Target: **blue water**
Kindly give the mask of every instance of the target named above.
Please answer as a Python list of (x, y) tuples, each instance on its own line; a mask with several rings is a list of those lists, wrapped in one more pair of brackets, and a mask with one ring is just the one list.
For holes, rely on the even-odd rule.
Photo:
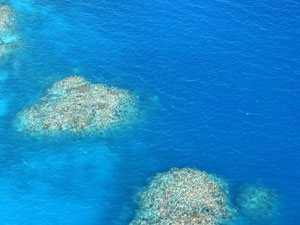
[[(1, 110), (0, 119), (0, 225), (127, 225), (135, 214), (134, 195), (139, 188), (146, 184), (146, 180), (157, 172), (167, 170), (173, 167), (192, 167), (216, 174), (228, 181), (233, 199), (240, 185), (258, 182), (277, 191), (280, 201), (280, 215), (266, 224), (298, 225), (300, 215), (300, 101), (300, 2), (295, 0), (279, 1), (247, 0), (243, 1), (225, 0), (202, 1), (190, 0), (117, 1), (95, 0), (6, 0), (0, 2), (11, 5), (18, 12), (19, 28), (23, 41), (22, 49), (0, 69), (9, 74), (5, 81), (0, 81)], [(51, 83), (75, 72), (94, 82), (101, 82), (134, 91), (141, 96), (142, 109), (145, 113), (143, 121), (134, 128), (111, 138), (102, 137), (45, 141), (22, 136), (14, 131), (11, 123), (17, 112), (40, 98)], [(234, 224), (256, 224), (240, 216)]]

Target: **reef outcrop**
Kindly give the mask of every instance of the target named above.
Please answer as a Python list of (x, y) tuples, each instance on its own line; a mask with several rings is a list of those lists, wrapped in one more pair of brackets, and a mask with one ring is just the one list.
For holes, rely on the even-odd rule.
[(276, 215), (278, 204), (278, 200), (276, 192), (261, 185), (255, 184), (250, 185), (246, 185), (241, 188), (237, 196), (236, 202), (241, 212), (246, 216), (252, 219), (258, 220), (260, 221), (266, 219), (270, 219)]
[(138, 104), (138, 97), (127, 90), (112, 87), (102, 84), (94, 84), (87, 81), (83, 78), (78, 76), (70, 76), (54, 83), (47, 91), (45, 96), (40, 99), (33, 105), (18, 113), (15, 123), (16, 128), (20, 131), (32, 135), (42, 135), (51, 136), (66, 133), (79, 135), (94, 134), (101, 134), (119, 128), (125, 124), (129, 124), (139, 115)]
[(185, 224), (190, 225), (198, 224), (207, 225), (215, 225), (229, 221), (235, 217), (235, 210), (231, 206), (228, 195), (228, 188), (226, 183), (222, 180), (214, 176), (198, 170), (187, 168), (180, 169), (174, 168), (169, 171), (162, 173), (158, 173), (150, 182), (146, 188), (138, 194), (138, 204), (139, 208), (136, 213), (136, 215), (130, 225), (170, 225), (168, 224), (177, 225)]

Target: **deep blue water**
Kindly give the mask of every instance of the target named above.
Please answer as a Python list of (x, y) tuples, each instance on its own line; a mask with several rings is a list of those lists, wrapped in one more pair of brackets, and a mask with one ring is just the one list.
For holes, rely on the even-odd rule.
[[(225, 0), (215, 1), (177, 0), (130, 1), (82, 0), (1, 0), (18, 11), (19, 31), (23, 40), (22, 48), (10, 62), (2, 66), (1, 71), (8, 73), (8, 78), (0, 84), (0, 97), (8, 102), (6, 112), (1, 105), (0, 130), (1, 134), (0, 157), (0, 225), (117, 225), (128, 224), (134, 215), (135, 205), (133, 199), (134, 193), (146, 183), (146, 178), (160, 171), (165, 171), (173, 167), (194, 167), (222, 177), (228, 181), (233, 199), (238, 188), (245, 183), (261, 183), (277, 191), (280, 201), (280, 216), (267, 224), (298, 225), (300, 216), (300, 103), (300, 2), (295, 0), (279, 1), (247, 0), (243, 1)], [(15, 132), (12, 126), (13, 119), (18, 111), (40, 98), (51, 83), (75, 72), (94, 82), (102, 82), (135, 91), (140, 96), (145, 115), (142, 123), (118, 136), (104, 139), (100, 137), (46, 141), (25, 137)], [(241, 217), (235, 224), (254, 224)]]

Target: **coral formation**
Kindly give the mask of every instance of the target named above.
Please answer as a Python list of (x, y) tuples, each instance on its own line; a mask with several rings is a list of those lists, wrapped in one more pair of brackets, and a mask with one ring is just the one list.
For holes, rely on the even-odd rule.
[(137, 106), (138, 98), (127, 90), (119, 89), (113, 87), (109, 87), (103, 84), (94, 84), (87, 82), (84, 78), (77, 76), (70, 76), (54, 83), (47, 91), (46, 95), (36, 102), (37, 103), (22, 111), (17, 115), (16, 126), (19, 131), (35, 135), (55, 135), (63, 133), (78, 134), (88, 134), (103, 133), (109, 130), (115, 129), (124, 123), (128, 123), (139, 114)]
[(14, 11), (8, 6), (4, 5), (0, 5), (0, 62), (9, 54), (19, 45), (19, 38), (14, 28), (15, 28), (15, 22), (16, 20)]
[(187, 168), (180, 169), (174, 168), (169, 171), (164, 173), (159, 173), (154, 177), (146, 188), (146, 189), (138, 193), (138, 202), (139, 208), (134, 219), (129, 225), (147, 225), (151, 224), (156, 225), (166, 225), (175, 224), (179, 225), (184, 224), (190, 225), (195, 224), (214, 225), (231, 220), (235, 214), (235, 210), (231, 208), (228, 196), (227, 184), (220, 179), (214, 176), (198, 170)]
[(244, 215), (250, 218), (260, 220), (272, 218), (276, 214), (278, 202), (277, 196), (275, 191), (267, 188), (261, 185), (253, 184), (255, 185), (246, 185), (242, 187), (237, 197), (236, 201), (239, 208)]

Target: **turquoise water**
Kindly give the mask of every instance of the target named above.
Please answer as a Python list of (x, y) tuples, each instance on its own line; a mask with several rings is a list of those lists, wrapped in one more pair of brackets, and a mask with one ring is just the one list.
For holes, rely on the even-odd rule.
[[(19, 31), (23, 43), (19, 52), (1, 67), (1, 74), (7, 74), (7, 78), (0, 81), (0, 131), (1, 135), (0, 156), (0, 190), (1, 194), (0, 225), (61, 225), (128, 224), (135, 214), (134, 193), (146, 184), (147, 178), (160, 171), (166, 171), (173, 167), (194, 167), (222, 177), (229, 183), (233, 200), (239, 187), (246, 183), (261, 183), (277, 191), (280, 201), (280, 215), (264, 224), (277, 224), (294, 225), (299, 224), (300, 201), (299, 160), (300, 135), (299, 121), (300, 115), (299, 66), (300, 4), (296, 1), (202, 1), (186, 0), (164, 1), (121, 1), (18, 0), (0, 1), (3, 4), (9, 4), (18, 11)], [(135, 128), (111, 137), (71, 138), (60, 140), (38, 140), (18, 134), (13, 128), (12, 122), (17, 112), (36, 101), (53, 82), (75, 73), (95, 82), (100, 82), (131, 90), (141, 96), (142, 108), (145, 113), (143, 120)], [(240, 215), (234, 224), (257, 224)]]

